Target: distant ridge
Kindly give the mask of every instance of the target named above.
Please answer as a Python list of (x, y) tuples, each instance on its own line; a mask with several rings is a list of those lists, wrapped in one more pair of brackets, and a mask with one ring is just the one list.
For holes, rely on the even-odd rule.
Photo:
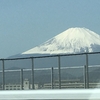
[(75, 28), (69, 28), (69, 29), (65, 31), (50, 39), (42, 44), (31, 49), (22, 53), (22, 55), (25, 54), (61, 54), (68, 53), (66, 54), (73, 53), (77, 53), (92, 52), (96, 52), (100, 51), (100, 35), (99, 35), (92, 31), (86, 28), (81, 28), (77, 27)]

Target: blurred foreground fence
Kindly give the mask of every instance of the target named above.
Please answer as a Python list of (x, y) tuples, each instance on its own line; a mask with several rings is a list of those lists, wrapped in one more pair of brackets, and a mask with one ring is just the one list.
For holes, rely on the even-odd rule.
[(20, 58), (16, 58), (0, 59), (0, 89), (3, 90), (17, 90), (40, 89), (55, 89), (74, 88), (100, 88), (100, 52), (92, 52), (94, 53), (89, 53), (71, 54), (57, 55), (43, 56)]

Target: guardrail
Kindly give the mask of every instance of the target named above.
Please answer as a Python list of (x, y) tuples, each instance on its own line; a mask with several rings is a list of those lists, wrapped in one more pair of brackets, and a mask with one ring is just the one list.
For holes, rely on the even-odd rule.
[(83, 100), (100, 100), (100, 89), (69, 89), (65, 90), (61, 89), (56, 89), (58, 90), (21, 90), (13, 91), (15, 90), (11, 91), (0, 91), (0, 100), (9, 100), (7, 99), (12, 100), (16, 100), (14, 99), (19, 100), (20, 98), (20, 100), (24, 99), (22, 100), (37, 100), (35, 99), (46, 100), (44, 99), (48, 100), (53, 99), (51, 100), (59, 99), (63, 100), (61, 99), (72, 100), (78, 100), (76, 99)]

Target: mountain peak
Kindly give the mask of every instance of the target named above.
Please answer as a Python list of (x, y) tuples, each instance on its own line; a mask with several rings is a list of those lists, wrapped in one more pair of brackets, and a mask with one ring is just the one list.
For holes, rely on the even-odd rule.
[(70, 53), (75, 53), (86, 52), (88, 48), (89, 53), (90, 52), (93, 52), (97, 50), (98, 50), (98, 47), (100, 50), (100, 36), (94, 32), (86, 28), (82, 28), (76, 27), (74, 28), (70, 28), (67, 30), (61, 33), (47, 41), (42, 44), (31, 49), (27, 51), (22, 53), (23, 54), (55, 54)]

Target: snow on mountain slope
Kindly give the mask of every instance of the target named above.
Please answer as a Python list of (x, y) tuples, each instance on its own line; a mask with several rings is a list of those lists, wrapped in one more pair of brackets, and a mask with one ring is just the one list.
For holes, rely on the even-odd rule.
[(74, 53), (87, 52), (88, 49), (88, 52), (95, 52), (100, 50), (100, 36), (94, 32), (88, 29), (84, 28), (69, 28), (69, 29), (61, 33), (54, 37), (42, 44), (31, 49), (27, 51), (22, 53), (23, 54), (57, 54), (70, 53)]

